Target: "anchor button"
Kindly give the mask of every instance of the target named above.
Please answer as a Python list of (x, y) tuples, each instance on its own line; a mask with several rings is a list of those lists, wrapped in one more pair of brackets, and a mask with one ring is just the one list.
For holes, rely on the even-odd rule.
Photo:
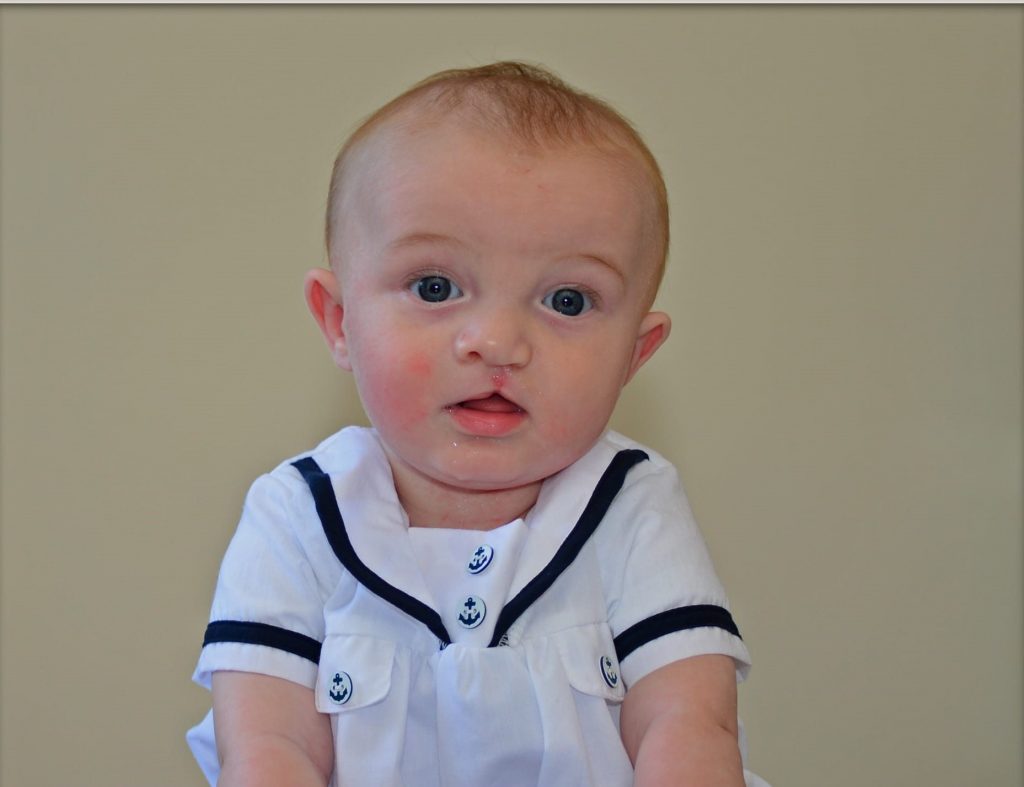
[(486, 615), (486, 606), (484, 602), (481, 598), (474, 596), (468, 596), (458, 610), (457, 619), (460, 625), (467, 629), (473, 629), (479, 626), (483, 621)]
[(601, 657), (600, 661), (600, 665), (603, 677), (605, 681), (610, 688), (615, 688), (619, 682), (619, 676), (615, 665), (609, 657), (606, 655)]
[(353, 688), (351, 678), (346, 672), (340, 671), (335, 673), (327, 692), (329, 697), (335, 704), (342, 705), (346, 704), (351, 699)]
[(475, 575), (482, 573), (492, 562), (494, 555), (494, 550), (489, 544), (483, 544), (476, 549), (466, 567), (469, 573)]

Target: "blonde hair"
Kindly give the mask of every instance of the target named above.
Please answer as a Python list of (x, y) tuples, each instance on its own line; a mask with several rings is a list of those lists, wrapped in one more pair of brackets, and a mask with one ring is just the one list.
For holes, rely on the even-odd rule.
[(517, 61), (503, 61), (474, 68), (444, 70), (429, 76), (383, 106), (362, 122), (346, 141), (335, 159), (328, 195), (325, 236), (328, 258), (333, 262), (332, 249), (348, 163), (357, 147), (390, 120), (414, 105), (426, 110), (426, 117), (418, 117), (412, 122), (426, 124), (434, 117), (440, 119), (457, 110), (483, 127), (508, 134), (517, 141), (532, 148), (563, 145), (584, 144), (632, 153), (638, 158), (646, 176), (655, 208), (652, 224), (657, 252), (652, 300), (663, 275), (669, 240), (667, 191), (657, 162), (639, 134), (629, 121), (604, 101), (570, 86), (547, 69)]

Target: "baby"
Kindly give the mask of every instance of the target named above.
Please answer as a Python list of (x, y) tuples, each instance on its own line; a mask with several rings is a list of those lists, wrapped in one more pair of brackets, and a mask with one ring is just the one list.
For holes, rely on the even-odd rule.
[(213, 691), (213, 715), (189, 734), (189, 742), (210, 782), (224, 785), (500, 786), (765, 784), (742, 767), (735, 687), (750, 662), (671, 464), (606, 427), (622, 388), (669, 336), (669, 316), (650, 310), (663, 273), (668, 239), (667, 195), (656, 161), (629, 123), (604, 103), (571, 88), (546, 71), (514, 62), (431, 76), (375, 113), (348, 139), (335, 164), (326, 216), (330, 267), (306, 275), (305, 298), (338, 368), (352, 372), (372, 429), (349, 427), (255, 482), (222, 567), (195, 680)]

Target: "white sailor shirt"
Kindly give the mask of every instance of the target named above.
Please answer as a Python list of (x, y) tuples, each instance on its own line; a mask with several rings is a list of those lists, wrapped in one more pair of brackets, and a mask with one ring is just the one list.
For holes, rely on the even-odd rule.
[[(524, 520), (506, 525), (514, 535), (496, 550), (486, 531), (474, 532), (479, 544), (466, 554), (466, 574), (492, 577), (478, 585), (453, 577), (467, 592), (439, 606), (437, 580), (422, 569), (375, 430), (351, 426), (327, 439), (315, 451), (283, 464), (254, 483), (221, 569), (195, 680), (208, 689), (214, 670), (253, 671), (293, 681), (313, 689), (317, 710), (330, 716), (337, 754), (331, 785), (390, 787), (568, 787), (625, 787), (632, 784), (632, 768), (618, 733), (619, 707), (629, 686), (647, 674), (678, 659), (710, 653), (732, 656), (742, 681), (751, 663), (674, 469), (664, 458), (616, 433), (608, 431), (585, 456), (544, 483), (536, 504)], [(211, 785), (219, 771), (210, 715), (188, 734), (189, 743)], [(766, 783), (745, 771), (748, 787)]]

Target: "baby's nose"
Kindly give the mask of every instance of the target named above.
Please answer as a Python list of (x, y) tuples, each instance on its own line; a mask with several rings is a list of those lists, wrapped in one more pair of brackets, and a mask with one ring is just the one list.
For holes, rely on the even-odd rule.
[(467, 322), (458, 333), (455, 340), (455, 353), (459, 360), (479, 360), (490, 366), (522, 366), (528, 363), (532, 356), (531, 345), (521, 320), (507, 310), (479, 316)]

